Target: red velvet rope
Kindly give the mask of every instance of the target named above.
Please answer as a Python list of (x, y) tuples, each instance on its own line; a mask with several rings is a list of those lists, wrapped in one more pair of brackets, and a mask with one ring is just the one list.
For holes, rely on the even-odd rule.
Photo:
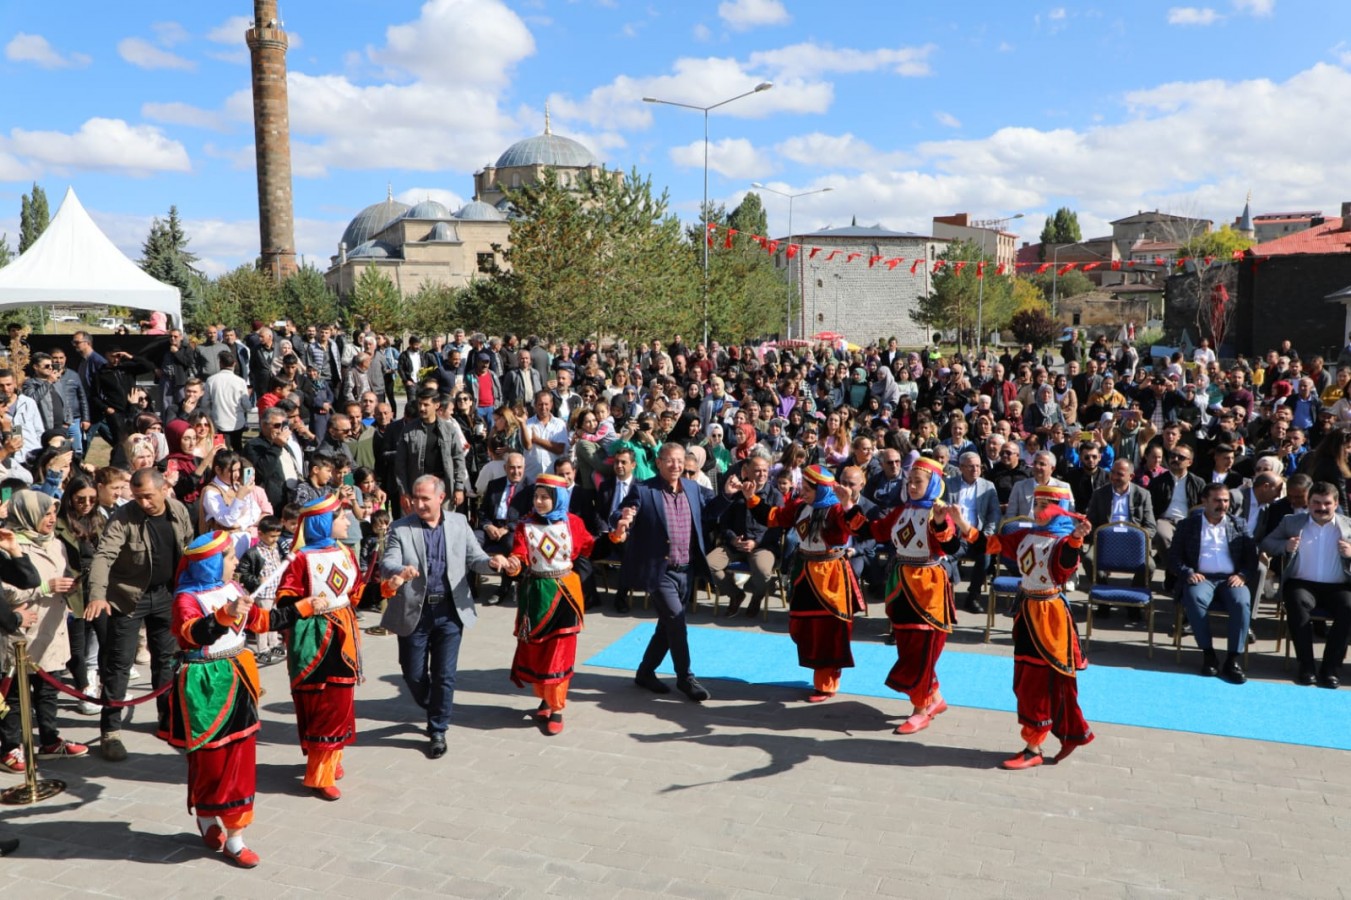
[(112, 701), (90, 697), (73, 688), (68, 686), (44, 670), (38, 669), (37, 675), (60, 692), (77, 699), (92, 702), (100, 706), (116, 708), (123, 708), (142, 704), (158, 698), (166, 693), (172, 686), (174, 680), (171, 679), (157, 689), (146, 695), (133, 700)]

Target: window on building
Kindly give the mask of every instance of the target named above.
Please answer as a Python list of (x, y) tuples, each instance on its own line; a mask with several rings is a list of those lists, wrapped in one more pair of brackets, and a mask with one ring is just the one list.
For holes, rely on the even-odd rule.
[(1081, 319), (1081, 313), (1077, 312), (1072, 314), (1072, 325), (1078, 326), (1082, 324)]
[(477, 267), (479, 272), (484, 273), (492, 273), (495, 261), (493, 252), (481, 252), (477, 254)]

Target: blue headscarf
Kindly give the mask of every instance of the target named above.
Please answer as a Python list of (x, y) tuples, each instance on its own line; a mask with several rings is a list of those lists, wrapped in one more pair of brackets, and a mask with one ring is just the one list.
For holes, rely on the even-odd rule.
[(1076, 526), (1076, 520), (1058, 505), (1051, 505), (1042, 510), (1042, 514), (1047, 518), (1039, 519), (1035, 527), (1035, 532), (1058, 537), (1066, 537), (1072, 534)]
[(195, 539), (185, 548), (180, 561), (175, 589), (176, 593), (192, 593), (205, 591), (220, 587), (224, 584), (224, 553), (233, 551), (233, 544), (228, 533), (217, 531), (205, 534)]
[(553, 498), (553, 505), (551, 510), (541, 517), (549, 523), (556, 523), (567, 519), (572, 489), (564, 478), (551, 474), (542, 474), (536, 479), (535, 488), (549, 490)]
[(931, 510), (935, 502), (941, 498), (944, 490), (944, 479), (942, 465), (935, 460), (925, 457), (921, 457), (912, 464), (911, 471), (917, 468), (928, 473), (929, 481), (924, 495), (919, 499), (909, 498), (907, 493), (907, 504), (911, 506)]
[(812, 503), (813, 510), (824, 510), (836, 505), (840, 502), (834, 491), (836, 480), (834, 476), (822, 466), (818, 465), (807, 466), (803, 471), (803, 479), (814, 487), (814, 495)]
[(302, 541), (301, 546), (307, 549), (322, 549), (337, 545), (333, 535), (334, 514), (341, 509), (341, 500), (335, 493), (314, 500), (301, 509), (299, 516)]

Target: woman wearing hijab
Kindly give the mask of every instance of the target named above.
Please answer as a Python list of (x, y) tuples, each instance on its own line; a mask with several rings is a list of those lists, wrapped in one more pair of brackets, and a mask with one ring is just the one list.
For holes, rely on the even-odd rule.
[(713, 490), (714, 486), (705, 470), (708, 464), (708, 458), (705, 448), (696, 444), (691, 444), (686, 451), (686, 476), (695, 481), (702, 487)]
[(706, 451), (710, 464), (714, 466), (718, 475), (722, 475), (726, 472), (732, 461), (731, 453), (724, 442), (724, 428), (719, 422), (712, 422), (707, 427), (706, 435), (703, 446)]
[(196, 501), (200, 494), (203, 478), (208, 471), (215, 452), (213, 447), (205, 457), (198, 457), (195, 452), (197, 444), (197, 434), (186, 420), (174, 419), (166, 425), (166, 438), (170, 451), (166, 461), (165, 473), (176, 472), (177, 481), (172, 481), (176, 497), (186, 505)]
[(906, 736), (928, 728), (934, 718), (948, 708), (940, 692), (935, 668), (956, 620), (952, 584), (942, 559), (958, 551), (962, 539), (974, 540), (977, 532), (963, 519), (959, 506), (939, 503), (945, 484), (942, 465), (930, 457), (919, 457), (909, 466), (906, 480), (907, 500), (882, 518), (870, 521), (857, 515), (852, 525), (859, 534), (894, 545), (894, 558), (886, 583), (885, 605), (895, 639), (897, 659), (886, 680), (887, 686), (909, 696), (915, 711), (893, 731)]
[(847, 523), (853, 506), (852, 494), (838, 485), (834, 476), (822, 466), (812, 465), (802, 471), (804, 487), (811, 489), (810, 496), (788, 499), (782, 506), (771, 508), (763, 506), (752, 481), (742, 482), (741, 488), (752, 515), (772, 528), (793, 529), (801, 539), (792, 564), (789, 633), (798, 649), (799, 665), (813, 671), (813, 691), (807, 702), (820, 703), (837, 693), (843, 668), (854, 667), (851, 643), (854, 613), (866, 611), (866, 603), (849, 561), (851, 533)]
[(335, 801), (342, 796), (335, 782), (343, 777), (342, 749), (355, 739), (354, 688), (360, 677), (359, 632), (353, 607), (361, 595), (359, 567), (352, 551), (340, 543), (347, 535), (348, 522), (339, 495), (333, 494), (312, 501), (300, 510), (296, 547), (277, 587), (276, 607), (280, 609), (306, 598), (324, 600), (324, 614), (297, 623), (287, 636), (287, 660), (298, 723), (301, 748), (308, 760), (304, 782), (321, 799)]
[(1048, 734), (1054, 734), (1062, 743), (1054, 761), (1059, 762), (1095, 738), (1078, 705), (1076, 672), (1088, 666), (1081, 650), (1072, 613), (1063, 592), (1065, 582), (1074, 577), (1083, 540), (1092, 529), (1084, 517), (1068, 513), (1063, 506), (1070, 500), (1069, 488), (1051, 484), (1034, 488), (1034, 529), (986, 538), (988, 551), (1016, 561), (1022, 574), (1014, 621), (1014, 690), (1025, 748), (1001, 763), (1002, 768), (1017, 770), (1043, 765), (1042, 746)]
[(735, 426), (737, 441), (733, 454), (735, 460), (742, 461), (748, 458), (758, 442), (759, 437), (754, 425), (747, 423), (742, 423)]
[(242, 868), (258, 866), (259, 856), (244, 844), (243, 831), (252, 822), (256, 780), (256, 735), (260, 727), (257, 702), (260, 693), (257, 666), (244, 634), (283, 630), (322, 609), (322, 599), (309, 597), (284, 609), (262, 610), (233, 579), (236, 561), (228, 534), (214, 531), (191, 542), (181, 556), (172, 614), (172, 629), (185, 655), (172, 683), (167, 724), (158, 737), (185, 751), (188, 767), (188, 808), (195, 812), (197, 828), (207, 848), (223, 853)]
[[(31, 606), (38, 610), (37, 621), (12, 638), (0, 638), (0, 672), (9, 673), (14, 666), (13, 640), (28, 640), (28, 656), (39, 668), (53, 673), (65, 668), (70, 658), (66, 596), (75, 586), (63, 544), (54, 539), (58, 505), (50, 496), (33, 490), (20, 490), (12, 495), (5, 524), (14, 531), (18, 542), (42, 579), (39, 587), (24, 590), (3, 584), (3, 601), (11, 608)], [(57, 690), (39, 677), (30, 681), (32, 706), (39, 734), (37, 753), (39, 759), (73, 758), (86, 756), (88, 747), (61, 739), (57, 726)], [(29, 761), (24, 758), (22, 729), (19, 714), (18, 678), (12, 679), (4, 698), (13, 712), (0, 720), (0, 767), (16, 773), (25, 773)]]
[(515, 629), (518, 642), (511, 669), (511, 679), (519, 688), (530, 682), (541, 702), (535, 713), (546, 735), (558, 735), (564, 727), (562, 714), (575, 663), (577, 637), (584, 624), (584, 603), (580, 580), (572, 565), (579, 557), (589, 557), (594, 543), (579, 517), (568, 512), (571, 490), (564, 477), (546, 473), (539, 476), (535, 482), (532, 513), (517, 524), (508, 573), (513, 577), (526, 570), (520, 587)]
[(1024, 416), (1024, 427), (1026, 431), (1046, 435), (1052, 426), (1058, 424), (1063, 426), (1066, 424), (1064, 415), (1054, 396), (1054, 388), (1049, 384), (1042, 384), (1036, 390), (1034, 397), (1035, 401)]

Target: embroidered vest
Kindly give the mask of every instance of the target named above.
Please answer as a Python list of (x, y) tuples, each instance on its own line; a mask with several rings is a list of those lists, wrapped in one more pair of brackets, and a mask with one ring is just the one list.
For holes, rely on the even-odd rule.
[(328, 610), (350, 606), (349, 595), (358, 578), (358, 573), (350, 555), (344, 547), (336, 546), (317, 550), (304, 550), (302, 554), (307, 570), (311, 595), (326, 598)]
[(932, 510), (918, 507), (906, 507), (900, 514), (892, 528), (891, 539), (896, 551), (897, 560), (905, 564), (918, 566), (935, 564), (931, 553), (929, 523), (932, 516)]
[(529, 567), (532, 574), (545, 577), (564, 574), (572, 569), (572, 536), (568, 521), (564, 520), (554, 523), (527, 522), (525, 526), (525, 532), (529, 555)]
[[(219, 638), (208, 647), (191, 650), (185, 656), (190, 660), (213, 660), (231, 658), (240, 654), (246, 644), (246, 634), (241, 630), (230, 628)], [(192, 594), (206, 617), (214, 617), (215, 613), (242, 595), (241, 589), (232, 582), (220, 587)]]
[(1051, 535), (1028, 534), (1022, 541), (1018, 549), (1017, 566), (1022, 576), (1021, 588), (1027, 592), (1044, 593), (1057, 590), (1061, 587), (1052, 579), (1050, 566), (1051, 556), (1059, 539)]

